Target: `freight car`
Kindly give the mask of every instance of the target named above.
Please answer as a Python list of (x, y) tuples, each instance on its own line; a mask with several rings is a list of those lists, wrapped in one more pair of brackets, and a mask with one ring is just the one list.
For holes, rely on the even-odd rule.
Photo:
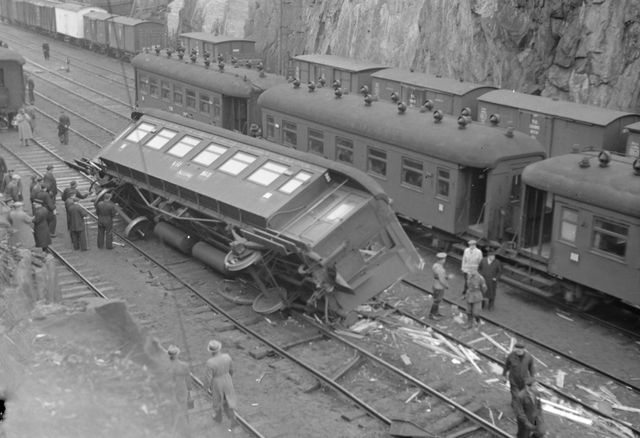
[(89, 45), (85, 39), (84, 18), (88, 13), (106, 13), (106, 10), (93, 6), (89, 6), (84, 4), (68, 3), (63, 3), (55, 6), (55, 19), (56, 27), (52, 30), (63, 36), (66, 41), (83, 46)]
[[(307, 154), (285, 149), (263, 140), (253, 138), (160, 111), (150, 110), (100, 152), (91, 167), (99, 167), (112, 182), (115, 197), (131, 217), (142, 215), (155, 223), (154, 232), (164, 241), (222, 271), (251, 274), (262, 292), (253, 304), (257, 311), (272, 312), (297, 300), (343, 315), (405, 276), (421, 267), (421, 260), (393, 213), (389, 199), (378, 184), (367, 176), (347, 166)], [(134, 219), (133, 223), (140, 224), (147, 220)]]
[(469, 124), (467, 118), (446, 117), (440, 112), (431, 114), (381, 101), (372, 103), (358, 95), (336, 95), (332, 89), (323, 88), (312, 92), (288, 84), (270, 88), (261, 95), (258, 102), (261, 107), (265, 137), (284, 146), (310, 152), (360, 169), (375, 178), (392, 198), (397, 213), (451, 234), (473, 236), (498, 242), (512, 239), (517, 232), (519, 213), (520, 174), (526, 165), (546, 157), (537, 140), (511, 130), (500, 131), (480, 124)]
[(216, 35), (204, 32), (191, 32), (178, 35), (182, 46), (189, 54), (194, 48), (201, 57), (205, 52), (209, 54), (213, 60), (218, 60), (220, 56), (225, 62), (230, 63), (232, 59), (244, 65), (249, 64), (256, 66), (262, 62), (262, 56), (257, 53), (255, 49), (255, 41), (249, 39), (237, 38), (221, 35)]
[(136, 100), (141, 107), (155, 108), (184, 115), (199, 121), (248, 134), (253, 123), (256, 127), (261, 123), (256, 99), (265, 89), (285, 82), (283, 77), (266, 73), (262, 70), (229, 65), (221, 71), (219, 67), (207, 68), (203, 65), (202, 60), (188, 64), (175, 57), (170, 57), (151, 54), (140, 54), (131, 61), (135, 70)]
[(591, 298), (605, 294), (635, 306), (640, 307), (640, 176), (640, 158), (620, 157), (604, 151), (599, 153), (570, 154), (552, 158), (529, 165), (522, 174), (524, 189), (523, 223), (520, 230), (521, 251), (541, 260), (547, 267), (549, 273), (574, 283), (567, 291), (567, 299), (580, 300), (585, 307), (597, 302)]
[(12, 50), (0, 48), (0, 128), (5, 128), (9, 127), (13, 118), (24, 104), (25, 100), (25, 86), (23, 68), (25, 61), (23, 57)]

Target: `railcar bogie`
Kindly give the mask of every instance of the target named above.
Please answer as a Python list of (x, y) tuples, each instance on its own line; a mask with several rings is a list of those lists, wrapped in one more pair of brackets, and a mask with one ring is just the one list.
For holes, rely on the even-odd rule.
[(367, 177), (337, 163), (275, 146), (263, 140), (254, 139), (163, 112), (149, 110), (104, 149), (93, 162), (111, 179), (116, 200), (126, 204), (129, 216), (143, 215), (157, 223), (154, 230), (162, 239), (186, 253), (193, 253), (210, 266), (251, 275), (263, 292), (254, 305), (259, 311), (273, 311), (298, 299), (340, 314), (350, 311), (421, 265), (420, 258), (394, 216), (389, 199), (378, 185)]

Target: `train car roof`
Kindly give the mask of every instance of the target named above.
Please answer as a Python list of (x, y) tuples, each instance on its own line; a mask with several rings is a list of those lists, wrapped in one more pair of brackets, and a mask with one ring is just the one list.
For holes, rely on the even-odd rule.
[(0, 47), (0, 61), (13, 61), (17, 62), (21, 65), (25, 64), (25, 60), (24, 57), (15, 51), (10, 49)]
[[(640, 219), (640, 175), (635, 175), (632, 166), (633, 158), (614, 156), (607, 167), (600, 167), (596, 153), (562, 155), (531, 164), (524, 169), (522, 176), (524, 182), (529, 185), (567, 198), (614, 211)], [(579, 163), (585, 156), (589, 158), (590, 166), (585, 168), (580, 167)]]
[(454, 163), (477, 168), (494, 168), (500, 161), (522, 157), (538, 156), (545, 157), (542, 145), (534, 139), (521, 133), (513, 132), (513, 137), (507, 137), (504, 131), (473, 122), (464, 129), (458, 129), (457, 118), (445, 115), (441, 123), (434, 123), (431, 113), (422, 113), (416, 109), (410, 108), (403, 114), (398, 113), (396, 105), (385, 101), (378, 101), (369, 106), (365, 106), (361, 95), (344, 95), (339, 99), (335, 98), (332, 88), (318, 89), (314, 92), (309, 92), (304, 88), (295, 89), (290, 85), (272, 87), (261, 95), (258, 102), (262, 107), (305, 119), (324, 126), (366, 137), (391, 145), (399, 145), (419, 154), (426, 154)]
[(88, 13), (84, 16), (93, 19), (104, 20), (117, 16), (113, 14), (108, 12), (92, 11)]
[(636, 132), (640, 132), (640, 121), (625, 126), (625, 128), (631, 131)]
[(118, 16), (116, 15), (111, 18), (110, 21), (121, 24), (129, 26), (135, 26), (144, 23), (151, 23), (148, 21), (130, 17)]
[[(350, 167), (316, 156), (280, 146), (262, 139), (257, 139), (161, 111), (148, 109), (137, 123), (131, 125), (108, 146), (99, 153), (98, 158), (106, 160), (176, 185), (267, 219), (281, 210), (303, 187), (286, 194), (277, 187), (263, 186), (247, 179), (266, 162), (271, 161), (287, 166), (291, 170), (282, 174), (293, 178), (300, 169), (310, 173), (309, 183), (325, 176), (328, 170), (333, 178), (343, 178), (370, 195), (388, 201), (388, 197), (379, 185), (370, 177)], [(178, 132), (173, 139), (179, 140), (186, 134), (200, 139), (200, 143), (182, 157), (176, 157), (167, 152), (176, 144), (171, 141), (157, 149), (149, 147), (147, 138), (143, 136), (139, 142), (126, 140), (130, 133), (142, 124), (147, 124), (147, 132), (155, 134), (165, 128)], [(238, 151), (258, 157), (255, 161), (237, 175), (220, 170)], [(229, 149), (208, 165), (197, 164), (193, 159), (211, 144), (225, 147)]]
[(395, 68), (387, 68), (371, 74), (371, 78), (376, 78), (400, 82), (418, 87), (435, 90), (448, 92), (452, 94), (461, 96), (473, 91), (480, 89), (496, 89), (496, 86), (484, 85), (431, 75), (426, 73), (416, 72)]
[(206, 70), (201, 60), (196, 64), (181, 61), (176, 57), (169, 59), (165, 57), (145, 53), (134, 56), (131, 63), (135, 68), (145, 72), (152, 73), (226, 95), (230, 96), (247, 98), (251, 96), (254, 89), (264, 90), (272, 86), (286, 82), (284, 77), (268, 73), (261, 78), (258, 70), (244, 67), (237, 67), (227, 64), (223, 73), (219, 72), (215, 62)]
[(300, 55), (294, 56), (294, 60), (329, 66), (343, 70), (354, 72), (364, 72), (372, 70), (378, 70), (386, 68), (386, 66), (365, 61), (356, 60), (356, 59), (342, 57), (334, 55), (310, 54)]
[(68, 10), (72, 11), (77, 12), (87, 9), (91, 12), (101, 12), (106, 13), (107, 11), (102, 8), (88, 4), (72, 3), (69, 2), (56, 5), (56, 8)]
[(60, 7), (63, 3), (57, 1), (47, 0), (28, 0), (27, 3), (38, 6), (55, 7)]
[(207, 42), (210, 42), (214, 44), (237, 41), (238, 42), (249, 42), (254, 43), (257, 41), (253, 40), (244, 38), (240, 38), (222, 35), (215, 35), (210, 33), (204, 32), (190, 32), (186, 33), (179, 34), (180, 37), (190, 38)]
[(478, 101), (516, 108), (559, 117), (566, 119), (579, 121), (599, 126), (606, 126), (618, 119), (629, 116), (638, 116), (638, 114), (609, 109), (596, 106), (559, 100), (553, 98), (531, 95), (508, 90), (500, 89), (483, 94), (478, 99)]

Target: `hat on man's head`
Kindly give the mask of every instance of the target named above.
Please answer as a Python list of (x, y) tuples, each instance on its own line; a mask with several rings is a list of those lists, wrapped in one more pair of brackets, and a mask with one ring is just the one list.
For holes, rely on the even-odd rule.
[(515, 348), (524, 349), (525, 347), (523, 343), (521, 342), (517, 342), (514, 347)]
[(477, 241), (472, 239), (473, 240), (469, 240), (468, 243), (470, 245), (476, 245), (477, 243)]
[(51, 165), (47, 165), (46, 170), (51, 170), (55, 167), (54, 166), (50, 164)]
[(445, 259), (447, 256), (448, 255), (444, 252), (440, 252), (436, 254), (436, 257), (439, 259)]
[(77, 186), (77, 182), (74, 180), (70, 182), (70, 186), (73, 187)]
[(167, 352), (169, 356), (176, 356), (180, 353), (180, 349), (176, 346), (174, 345), (170, 345), (168, 348)]
[(221, 343), (219, 341), (215, 340), (212, 340), (208, 343), (207, 350), (212, 353), (216, 353), (220, 351), (221, 347)]

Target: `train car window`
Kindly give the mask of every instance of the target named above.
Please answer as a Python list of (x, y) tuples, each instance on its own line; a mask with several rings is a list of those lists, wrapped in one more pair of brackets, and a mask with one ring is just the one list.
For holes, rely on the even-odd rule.
[(266, 118), (266, 138), (272, 140), (276, 139), (275, 138), (275, 127), (276, 129), (275, 121), (273, 117), (274, 116), (267, 115)]
[(170, 100), (171, 98), (171, 91), (169, 83), (164, 81), (161, 81), (161, 98), (164, 100)]
[(163, 128), (148, 141), (145, 144), (145, 146), (158, 150), (167, 144), (171, 139), (177, 135), (177, 132), (170, 130), (166, 128)]
[(237, 175), (257, 159), (257, 157), (243, 152), (237, 152), (218, 168), (222, 171), (233, 175)]
[(518, 201), (520, 200), (521, 192), (521, 174), (513, 174), (512, 177), (511, 190), (509, 198), (510, 201)]
[(213, 99), (213, 109), (214, 111), (213, 116), (218, 119), (221, 118), (222, 110), (221, 102), (221, 98), (218, 96), (214, 96)]
[(288, 166), (272, 161), (267, 161), (249, 176), (248, 180), (264, 186), (268, 186), (280, 176), (286, 172), (288, 168)]
[(278, 190), (286, 194), (290, 194), (292, 193), (305, 182), (311, 178), (312, 174), (308, 172), (304, 171), (300, 171), (288, 181), (279, 188)]
[(352, 141), (348, 139), (340, 137), (336, 137), (336, 160), (339, 161), (350, 164), (353, 164), (353, 153), (354, 147)]
[(158, 97), (159, 95), (158, 79), (156, 78), (149, 78), (149, 94), (152, 96)]
[(145, 75), (140, 74), (139, 79), (139, 87), (142, 94), (147, 94), (148, 92), (148, 84), (149, 82), (147, 76)]
[(297, 125), (293, 123), (289, 122), (283, 120), (282, 125), (283, 123), (283, 142), (285, 146), (297, 146)]
[(214, 144), (210, 144), (209, 146), (193, 158), (192, 161), (205, 166), (209, 166), (230, 148)]
[(180, 158), (184, 157), (188, 153), (197, 145), (198, 145), (202, 139), (186, 135), (179, 140), (176, 144), (169, 149), (167, 153)]
[(196, 94), (194, 90), (192, 90), (186, 89), (186, 107), (189, 108), (196, 109)]
[(140, 142), (147, 134), (151, 132), (155, 129), (155, 125), (147, 123), (142, 123), (136, 127), (126, 138), (127, 141), (136, 142)]
[(626, 251), (629, 228), (629, 226), (600, 217), (594, 217), (593, 228), (593, 234), (592, 247), (597, 250), (622, 258), (626, 255)]
[(402, 158), (402, 174), (401, 176), (403, 185), (407, 185), (413, 188), (422, 188), (423, 174), (423, 165), (421, 162), (406, 158)]
[(367, 170), (371, 173), (382, 176), (386, 176), (387, 170), (387, 155), (384, 151), (368, 147), (368, 161)]
[(200, 105), (199, 109), (201, 113), (210, 114), (211, 112), (211, 105), (212, 103), (208, 95), (204, 94), (200, 94), (199, 99), (200, 97), (200, 102), (199, 100)]
[(174, 103), (175, 103), (179, 105), (183, 105), (183, 89), (180, 87), (174, 86), (173, 99)]
[(308, 150), (313, 153), (320, 155), (324, 155), (324, 135), (322, 131), (317, 130), (309, 128), (308, 131)]
[(446, 169), (438, 169), (437, 174), (437, 182), (436, 195), (442, 197), (448, 198), (450, 191), (450, 171)]
[(578, 225), (578, 211), (573, 209), (566, 208), (562, 208), (561, 216), (560, 237), (559, 235), (560, 240), (569, 243), (574, 244), (576, 240), (577, 229)]

